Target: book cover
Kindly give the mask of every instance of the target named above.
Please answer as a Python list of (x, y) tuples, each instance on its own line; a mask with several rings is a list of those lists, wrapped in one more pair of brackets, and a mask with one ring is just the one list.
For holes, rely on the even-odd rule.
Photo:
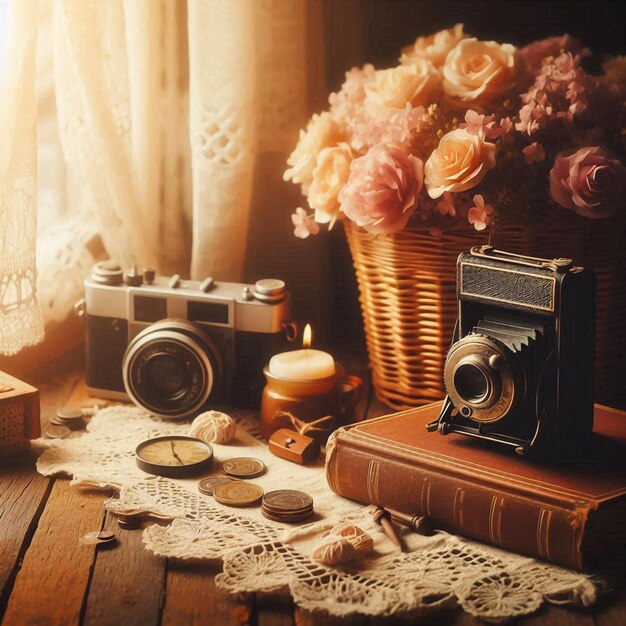
[(439, 415), (441, 402), (386, 416), (338, 429), (331, 439), (327, 450), (326, 473), (330, 488), (341, 496), (407, 513), (430, 517), (436, 528), (500, 546), (524, 554), (580, 570), (595, 566), (609, 553), (624, 543), (626, 532), (626, 412), (599, 405), (595, 407), (593, 444), (582, 459), (574, 463), (558, 464), (519, 457), (506, 448), (454, 434), (446, 436), (427, 432), (425, 426)]

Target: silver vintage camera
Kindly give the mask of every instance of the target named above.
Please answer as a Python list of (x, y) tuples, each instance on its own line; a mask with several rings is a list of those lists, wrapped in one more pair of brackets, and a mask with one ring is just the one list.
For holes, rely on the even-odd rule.
[(182, 280), (177, 274), (171, 277), (157, 276), (151, 269), (138, 274), (134, 269), (126, 273), (112, 261), (97, 263), (85, 283), (86, 380), (89, 391), (98, 396), (122, 400), (129, 399), (154, 414), (169, 418), (181, 418), (197, 414), (209, 401), (215, 405), (256, 406), (264, 383), (262, 370), (272, 354), (284, 349), (286, 342), (295, 339), (295, 325), (291, 322), (290, 295), (281, 279), (263, 279), (254, 285), (220, 282), (208, 278), (201, 282)]

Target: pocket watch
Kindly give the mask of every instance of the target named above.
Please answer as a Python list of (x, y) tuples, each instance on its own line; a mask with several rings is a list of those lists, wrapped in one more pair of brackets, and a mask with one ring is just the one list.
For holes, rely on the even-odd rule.
[(202, 440), (193, 437), (169, 435), (149, 439), (139, 444), (135, 451), (135, 458), (138, 467), (145, 472), (156, 475), (173, 478), (179, 478), (191, 476), (210, 469), (213, 461), (213, 450), (211, 446)]

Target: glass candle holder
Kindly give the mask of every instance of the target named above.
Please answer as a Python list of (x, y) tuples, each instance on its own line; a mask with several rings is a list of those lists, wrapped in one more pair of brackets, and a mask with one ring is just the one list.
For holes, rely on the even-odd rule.
[(335, 375), (313, 380), (294, 380), (278, 377), (270, 373), (268, 367), (263, 368), (267, 383), (263, 391), (261, 405), (261, 433), (268, 439), (277, 429), (286, 428), (298, 431), (311, 437), (321, 444), (325, 443), (329, 435), (338, 427), (353, 421), (356, 407), (363, 394), (363, 382), (358, 376), (346, 375), (343, 367), (337, 363)]

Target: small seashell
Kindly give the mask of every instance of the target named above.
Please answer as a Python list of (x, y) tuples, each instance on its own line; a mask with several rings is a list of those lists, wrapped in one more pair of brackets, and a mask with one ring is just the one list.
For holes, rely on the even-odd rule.
[(373, 538), (367, 533), (359, 527), (349, 523), (345, 522), (334, 527), (330, 532), (330, 534), (342, 537), (349, 541), (354, 548), (358, 556), (361, 557), (372, 551), (374, 545)]
[(333, 565), (347, 562), (354, 559), (357, 555), (356, 551), (352, 544), (346, 539), (339, 537), (330, 535), (325, 538), (313, 552), (313, 559), (321, 563), (328, 565)]
[(190, 430), (190, 435), (209, 443), (225, 444), (231, 441), (234, 437), (236, 433), (236, 423), (229, 415), (215, 410), (211, 410), (200, 414), (193, 420)]

